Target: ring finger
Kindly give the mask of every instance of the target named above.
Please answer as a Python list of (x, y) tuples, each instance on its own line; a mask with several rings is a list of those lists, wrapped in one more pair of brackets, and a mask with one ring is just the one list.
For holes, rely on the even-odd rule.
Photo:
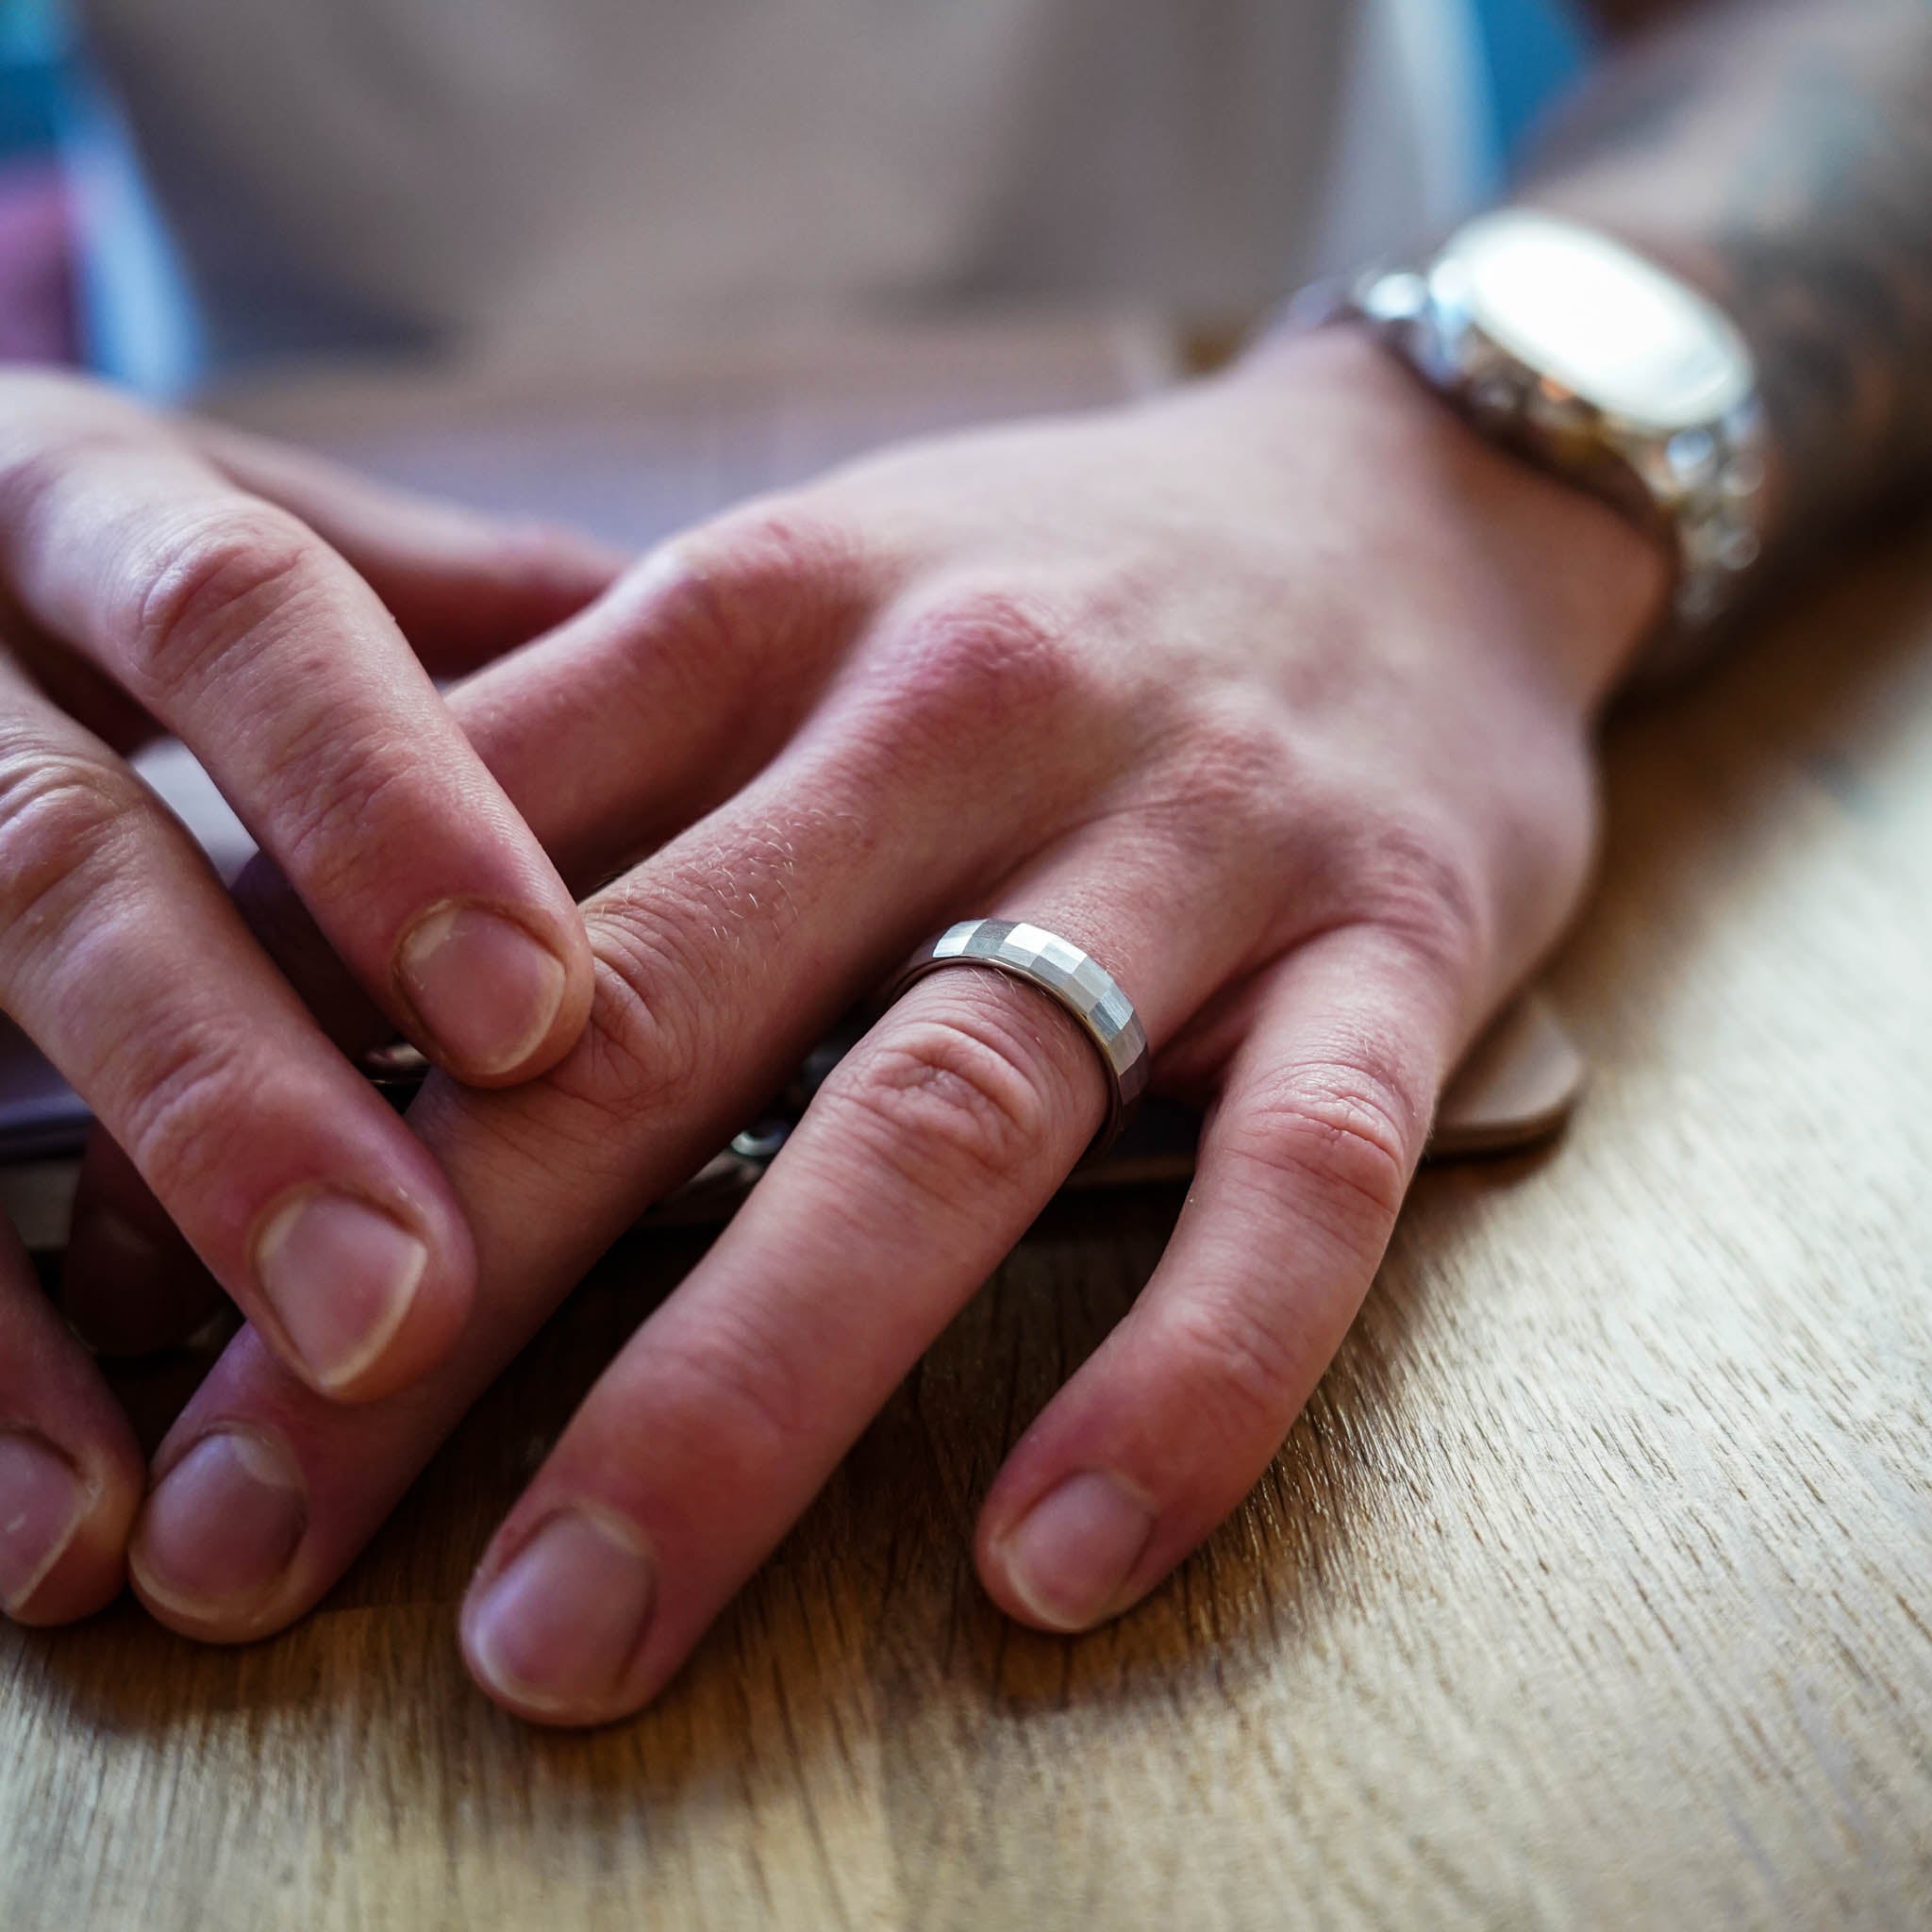
[[(648, 1700), (797, 1516), (906, 1372), (1024, 1231), (1094, 1136), (1107, 1086), (1100, 1056), (1066, 1010), (1040, 990), (983, 967), (936, 972), (911, 988), (834, 1073), (763, 1182), (691, 1278), (644, 1325), (599, 1382), (486, 1556), (463, 1620), (471, 1669), (497, 1700), (525, 1715), (558, 1724), (607, 1721)], [(1026, 883), (1007, 907), (1052, 933), (1101, 950), (1135, 989), (1150, 1041), (1171, 1035), (1255, 942), (1258, 895), (1226, 874), (1188, 892), (1137, 879), (1129, 856), (1084, 875), (1050, 871)]]
[[(693, 1170), (777, 1084), (847, 1004), (984, 864), (981, 852), (1017, 846), (1041, 803), (1023, 781), (989, 808), (970, 846), (958, 836), (955, 773), (939, 763), (885, 777), (897, 745), (832, 733), (808, 743), (586, 909), (599, 965), (599, 993), (584, 1039), (558, 1069), (524, 1089), (486, 1095), (432, 1081), (409, 1116), (430, 1154), (441, 1162), (476, 1233), (483, 1265), (475, 1311), (447, 1363), (399, 1401), (364, 1407), (351, 1427), (273, 1366), (251, 1331), (239, 1337), (157, 1455), (158, 1485), (136, 1538), (134, 1576), (163, 1619), (205, 1637), (251, 1634), (298, 1614), (338, 1574), (447, 1430), (591, 1261), (647, 1203)], [(206, 1439), (238, 1430), (283, 1443), (306, 1488), (305, 1534), (275, 1545), (275, 1564), (241, 1588), (223, 1551), (250, 1508), (290, 1516), (288, 1486), (245, 1488), (246, 1466), (199, 1455)]]

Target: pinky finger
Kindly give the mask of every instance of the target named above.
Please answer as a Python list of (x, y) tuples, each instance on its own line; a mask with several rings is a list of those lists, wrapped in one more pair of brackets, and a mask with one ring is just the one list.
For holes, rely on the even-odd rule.
[(1267, 1468), (1344, 1336), (1371, 1284), (1425, 1139), (1434, 1097), (1459, 1043), (1460, 1018), (1441, 969), (1407, 941), (1368, 926), (1348, 926), (1307, 943), (1283, 964), (1230, 1071), (1203, 1144), (1195, 1183), (1166, 1255), (1136, 1306), (1015, 1446), (981, 1513), (976, 1563), (987, 1589), (1008, 1613), (1040, 1628), (1083, 1630), (1135, 1604), (1237, 1507)]
[(87, 1355), (41, 1293), (27, 1257), (12, 1229), (0, 1222), (0, 1612), (17, 1622), (41, 1625), (69, 1622), (104, 1607), (123, 1587), (125, 1543), (143, 1489), (144, 1466), (131, 1429)]

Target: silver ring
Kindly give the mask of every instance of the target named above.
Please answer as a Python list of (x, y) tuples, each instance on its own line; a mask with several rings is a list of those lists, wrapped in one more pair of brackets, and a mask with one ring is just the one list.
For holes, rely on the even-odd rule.
[(1145, 1091), (1149, 1079), (1150, 1057), (1146, 1032), (1124, 991), (1090, 955), (1063, 939), (1029, 923), (984, 919), (958, 922), (921, 947), (889, 988), (887, 1003), (896, 1000), (911, 984), (943, 967), (982, 964), (1040, 988), (1073, 1016), (1098, 1049), (1108, 1074), (1109, 1109), (1085, 1158), (1091, 1160), (1111, 1144)]

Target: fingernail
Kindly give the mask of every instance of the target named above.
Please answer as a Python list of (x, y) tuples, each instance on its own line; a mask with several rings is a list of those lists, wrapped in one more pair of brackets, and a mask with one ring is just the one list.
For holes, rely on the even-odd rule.
[(1149, 1540), (1156, 1520), (1146, 1506), (1109, 1474), (1088, 1471), (1066, 1479), (1033, 1508), (1006, 1541), (1005, 1563), (1009, 1585), (1030, 1611), (1044, 1624), (1069, 1631), (1088, 1628), (1108, 1614)]
[(428, 1261), (425, 1243), (380, 1210), (352, 1197), (322, 1190), (300, 1193), (269, 1217), (257, 1242), (256, 1267), (262, 1290), (311, 1378), (325, 1392), (348, 1386), (380, 1357), (404, 1321)]
[(545, 1522), (473, 1605), (466, 1619), (469, 1653), (480, 1674), (510, 1701), (536, 1709), (598, 1715), (613, 1693), (643, 1636), (655, 1604), (657, 1566), (643, 1540), (626, 1526), (579, 1510), (565, 1510)]
[(397, 971), (403, 991), (446, 1062), (456, 1074), (490, 1076), (508, 1073), (525, 1061), (549, 1033), (564, 995), (567, 975), (562, 962), (518, 924), (479, 908), (453, 906), (439, 907), (419, 920), (400, 944)]
[(303, 1535), (307, 1519), (306, 1494), (299, 1471), (286, 1449), (253, 1432), (222, 1428), (202, 1438), (174, 1465), (147, 1500), (130, 1552), (130, 1562), (143, 1587), (157, 1598), (201, 1613), (259, 1597), (281, 1575)]
[(86, 1513), (89, 1497), (76, 1469), (47, 1444), (32, 1437), (11, 1432), (0, 1435), (0, 1607), (10, 1613), (25, 1606), (65, 1551)]

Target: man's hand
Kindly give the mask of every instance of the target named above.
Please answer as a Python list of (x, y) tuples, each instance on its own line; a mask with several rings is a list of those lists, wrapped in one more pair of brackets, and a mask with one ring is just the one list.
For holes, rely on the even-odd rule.
[[(1138, 1003), (1164, 1085), (1213, 1102), (1197, 1180), (1166, 1259), (1130, 1316), (1024, 1436), (984, 1506), (977, 1563), (1001, 1605), (1043, 1628), (1082, 1628), (1136, 1602), (1242, 1497), (1273, 1455), (1366, 1292), (1424, 1141), (1439, 1085), (1478, 1026), (1551, 942), (1578, 897), (1591, 840), (1591, 714), (1663, 592), (1663, 557), (1609, 510), (1484, 445), (1370, 344), (1341, 331), (1280, 346), (1228, 376), (1140, 408), (908, 448), (734, 514), (669, 546), (578, 619), (457, 690), (452, 711), (567, 873), (625, 871), (587, 905), (597, 987), (585, 1036), (541, 1081), (489, 1094), (434, 1079), (409, 1117), (479, 1237), (476, 1311), (449, 1360), (406, 1395), (341, 1411), (244, 1331), (164, 1443), (131, 1562), (143, 1600), (175, 1628), (215, 1640), (256, 1636), (297, 1617), (340, 1574), (468, 1405), (639, 1209), (698, 1165), (925, 932), (962, 915), (1029, 918), (1091, 950)], [(1092, 1048), (1039, 991), (981, 971), (952, 970), (912, 988), (838, 1069), (736, 1222), (609, 1369), (487, 1553), (462, 1623), (475, 1674), (507, 1707), (550, 1722), (608, 1720), (648, 1699), (808, 1500), (897, 1381), (1037, 1214), (1093, 1135), (1105, 1091)]]
[[(487, 1085), (540, 1073), (570, 1049), (590, 1006), (591, 968), (580, 919), (561, 880), (442, 705), (426, 670), (464, 669), (583, 605), (614, 567), (575, 539), (509, 531), (375, 491), (262, 443), (157, 419), (108, 392), (58, 375), (0, 375), (0, 1006), (58, 1065), (198, 1255), (293, 1373), (328, 1398), (364, 1399), (391, 1391), (441, 1357), (468, 1315), (475, 1260), (460, 1208), (434, 1161), (329, 1041), (253, 939), (200, 853), (119, 755), (161, 728), (192, 747), (377, 1008), (454, 1076)], [(0, 1608), (27, 1621), (54, 1621), (92, 1609), (121, 1587), (122, 1548), (143, 1476), (130, 1434), (81, 1347), (43, 1302), (11, 1232), (0, 1227)]]

